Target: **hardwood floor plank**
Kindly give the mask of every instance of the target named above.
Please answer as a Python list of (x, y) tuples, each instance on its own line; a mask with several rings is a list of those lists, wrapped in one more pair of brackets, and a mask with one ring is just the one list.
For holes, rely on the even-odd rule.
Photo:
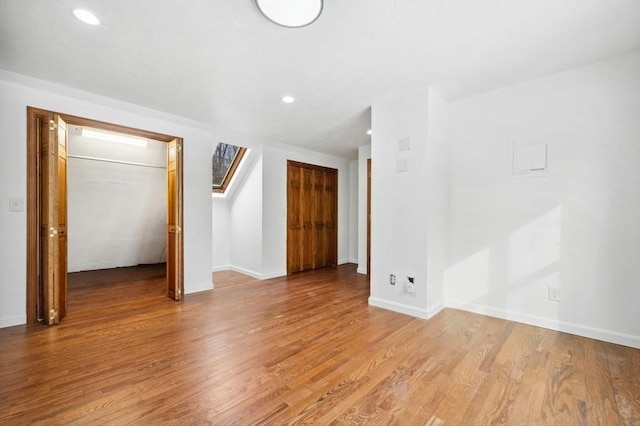
[(187, 295), (178, 303), (165, 297), (164, 265), (147, 265), (138, 267), (70, 274), (69, 312), (59, 327), (21, 326), (0, 329), (0, 425), (28, 425), (214, 424), (219, 425), (341, 424), (352, 423), (411, 425), (508, 424), (640, 424), (640, 350), (606, 343), (447, 308), (428, 321), (368, 306), (369, 287), (365, 277), (348, 265), (262, 281), (231, 272), (214, 273), (214, 291)]
[(621, 424), (626, 425), (640, 425), (640, 351), (630, 348), (618, 345), (606, 345), (607, 358), (618, 412)]

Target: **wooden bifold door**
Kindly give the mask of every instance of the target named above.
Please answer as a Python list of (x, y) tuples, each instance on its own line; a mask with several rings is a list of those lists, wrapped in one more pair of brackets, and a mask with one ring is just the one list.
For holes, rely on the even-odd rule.
[(287, 168), (287, 270), (288, 274), (329, 266), (337, 265), (337, 196), (338, 170), (304, 163), (288, 161)]
[(47, 324), (58, 324), (67, 312), (67, 125), (84, 126), (124, 133), (167, 143), (167, 295), (174, 300), (180, 300), (184, 292), (183, 230), (183, 166), (182, 139), (156, 133), (40, 109), (28, 107), (27, 114), (27, 323), (32, 324), (42, 321)]

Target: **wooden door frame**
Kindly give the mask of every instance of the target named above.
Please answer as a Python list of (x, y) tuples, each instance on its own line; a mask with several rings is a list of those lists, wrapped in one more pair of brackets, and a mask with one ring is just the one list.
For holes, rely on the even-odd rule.
[[(27, 324), (34, 324), (38, 322), (37, 313), (37, 305), (39, 256), (38, 252), (39, 242), (39, 215), (40, 209), (38, 193), (40, 167), (38, 142), (39, 119), (59, 115), (69, 126), (73, 125), (84, 126), (142, 137), (168, 143), (176, 139), (182, 142), (182, 138), (91, 119), (28, 106), (27, 111), (27, 238), (26, 283), (27, 287), (26, 310)], [(180, 251), (176, 259), (178, 269), (183, 275), (183, 246), (180, 244)], [(177, 202), (182, 209), (183, 201), (183, 194), (180, 190), (180, 197)], [(181, 182), (183, 170), (179, 169)]]
[(367, 276), (370, 280), (371, 268), (371, 180), (372, 162), (370, 157), (367, 161)]

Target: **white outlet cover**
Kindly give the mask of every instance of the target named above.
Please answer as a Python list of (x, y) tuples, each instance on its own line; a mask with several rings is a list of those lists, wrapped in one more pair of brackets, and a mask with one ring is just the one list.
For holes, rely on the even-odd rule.
[(550, 301), (560, 301), (560, 291), (559, 287), (549, 286), (548, 291), (549, 291), (549, 295), (548, 296)]

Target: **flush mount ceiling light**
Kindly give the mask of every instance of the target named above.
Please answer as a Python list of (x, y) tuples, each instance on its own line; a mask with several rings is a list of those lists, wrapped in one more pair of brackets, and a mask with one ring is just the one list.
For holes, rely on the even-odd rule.
[(288, 103), (292, 103), (296, 100), (291, 96), (287, 95), (282, 98), (282, 100), (283, 102)]
[(266, 18), (279, 25), (290, 28), (299, 28), (309, 25), (318, 19), (323, 9), (323, 0), (255, 0), (256, 5), (260, 11)]
[(78, 19), (87, 24), (96, 26), (100, 24), (100, 22), (98, 18), (92, 13), (86, 10), (80, 9), (75, 9), (73, 12), (74, 16)]
[(102, 140), (126, 144), (143, 147), (147, 147), (148, 143), (147, 139), (138, 137), (132, 136), (116, 133), (95, 129), (87, 128), (83, 128), (81, 134), (82, 136)]

